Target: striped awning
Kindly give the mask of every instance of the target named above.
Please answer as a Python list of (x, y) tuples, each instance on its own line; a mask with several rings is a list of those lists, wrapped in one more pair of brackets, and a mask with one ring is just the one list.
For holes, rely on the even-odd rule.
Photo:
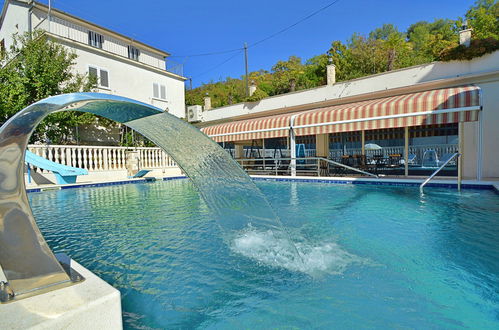
[(202, 131), (213, 139), (218, 142), (240, 141), (266, 138), (285, 137), (289, 136), (289, 128), (292, 127), (297, 136), (354, 131), (453, 123), (478, 120), (478, 110), (480, 110), (480, 88), (475, 86), (464, 86), (460, 87), (433, 90), (365, 101), (319, 108), (307, 111), (226, 123), (203, 128)]
[(480, 107), (480, 88), (475, 86), (460, 87), (433, 90), (391, 97), (316, 109), (300, 113), (294, 119), (292, 125), (297, 136), (354, 131), (404, 127), (413, 126), (455, 123), (465, 121), (478, 121), (478, 111)]
[(217, 142), (242, 141), (247, 140), (275, 138), (278, 137), (287, 137), (289, 134), (289, 125), (291, 114), (282, 114), (284, 115), (279, 115), (240, 121), (232, 122), (211, 126), (201, 129), (203, 132)]

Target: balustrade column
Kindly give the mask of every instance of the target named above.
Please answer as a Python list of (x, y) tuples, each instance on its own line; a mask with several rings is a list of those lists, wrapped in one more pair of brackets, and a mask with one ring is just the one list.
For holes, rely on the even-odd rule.
[(108, 162), (108, 156), (107, 158), (108, 153), (108, 149), (103, 149), (103, 170), (107, 170), (109, 169)]
[(76, 148), (71, 148), (71, 166), (76, 167), (77, 167), (76, 150)]
[(64, 165), (66, 165), (65, 160), (66, 162), (65, 151), (65, 147), (61, 147), (60, 150), (60, 163)]
[(98, 170), (103, 170), (103, 151), (100, 147), (98, 150)]
[(112, 165), (112, 169), (115, 170), (117, 169), (116, 160), (116, 149), (112, 149), (111, 152), (111, 157), (110, 164)]

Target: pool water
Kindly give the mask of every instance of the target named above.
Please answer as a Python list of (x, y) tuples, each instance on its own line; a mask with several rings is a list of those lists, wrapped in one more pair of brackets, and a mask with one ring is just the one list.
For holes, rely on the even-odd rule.
[(499, 195), (491, 191), (465, 190), (461, 193), (448, 189), (428, 188), (421, 197), (417, 188), (358, 185), (336, 185), (324, 183), (256, 182), (279, 214), (302, 259), (293, 259), (282, 243), (269, 232), (250, 227), (231, 237), (223, 232), (188, 179), (162, 182), (64, 190), (29, 194), (33, 212), (46, 239), (54, 252), (64, 252), (121, 291), (124, 323), (126, 328), (151, 329), (318, 328), (460, 328), (499, 329)]

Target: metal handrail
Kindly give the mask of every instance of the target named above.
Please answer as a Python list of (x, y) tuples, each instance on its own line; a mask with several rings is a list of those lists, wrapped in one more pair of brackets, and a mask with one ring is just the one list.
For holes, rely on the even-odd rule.
[(437, 174), (453, 159), (457, 156), (458, 158), (461, 154), (458, 152), (456, 152), (446, 161), (434, 172), (420, 185), (420, 193), (423, 193), (423, 187)]
[[(374, 177), (379, 178), (378, 175), (358, 169), (341, 163), (336, 162), (326, 158), (320, 157), (298, 157), (294, 158), (256, 158), (234, 159), (243, 163), (246, 161), (262, 161), (264, 162), (269, 160), (273, 160), (276, 165), (276, 161), (289, 160), (319, 160), (323, 161), (357, 172), (370, 176)], [(301, 164), (301, 166), (306, 166), (311, 165), (313, 164)], [(264, 163), (263, 164), (259, 164), (256, 166), (261, 166), (266, 164)], [(245, 164), (240, 164), (243, 165)]]
[(366, 175), (371, 176), (378, 178), (379, 178), (378, 175), (375, 174), (351, 167), (347, 165), (333, 161), (332, 160), (320, 157), (313, 157), (311, 158), (316, 158), (333, 164), (339, 166), (355, 171)]

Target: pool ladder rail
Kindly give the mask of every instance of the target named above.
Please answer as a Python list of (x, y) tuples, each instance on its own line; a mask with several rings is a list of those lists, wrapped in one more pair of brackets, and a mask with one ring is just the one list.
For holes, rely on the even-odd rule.
[[(423, 191), (423, 187), (431, 180), (453, 159), (462, 155), (458, 152), (456, 152), (448, 159), (436, 170), (421, 184), (419, 188), (422, 195)], [(461, 177), (458, 173), (458, 190), (460, 190), (461, 182)]]

